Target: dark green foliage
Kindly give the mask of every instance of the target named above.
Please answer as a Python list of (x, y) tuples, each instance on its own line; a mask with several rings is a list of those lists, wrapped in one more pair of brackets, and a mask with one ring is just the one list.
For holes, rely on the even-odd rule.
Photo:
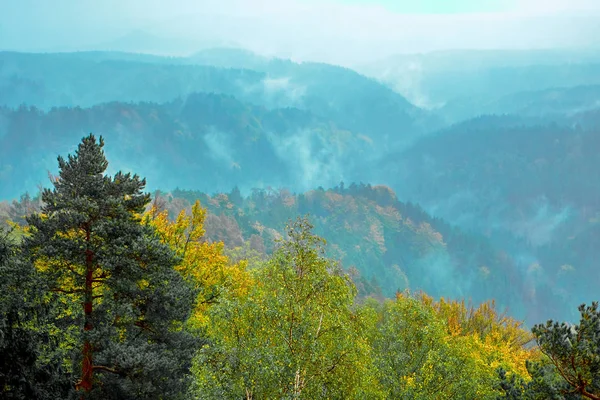
[(565, 386), (565, 382), (553, 366), (546, 361), (541, 362), (535, 361), (527, 361), (527, 369), (532, 379), (527, 382), (521, 377), (513, 375), (508, 376), (502, 368), (498, 369), (499, 381), (498, 388), (501, 393), (498, 397), (498, 400), (504, 399), (507, 400), (582, 400), (586, 398)]
[[(41, 301), (45, 288), (44, 282), (38, 278), (31, 264), (24, 261), (19, 255), (17, 246), (12, 242), (7, 231), (0, 230), (0, 399), (49, 399), (66, 398), (71, 385), (61, 365), (61, 360), (52, 354), (58, 346), (58, 337), (52, 336), (47, 330), (49, 307)], [(42, 358), (44, 352), (47, 356)]]
[(559, 387), (560, 392), (573, 392), (592, 399), (600, 399), (600, 312), (597, 301), (590, 306), (582, 305), (578, 308), (581, 315), (580, 323), (576, 325), (549, 321), (544, 325), (536, 325), (532, 330), (542, 351), (548, 358), (564, 381)]
[(196, 341), (183, 328), (192, 306), (194, 294), (173, 267), (176, 261), (171, 249), (160, 243), (152, 228), (140, 223), (140, 217), (151, 197), (142, 191), (146, 182), (135, 175), (118, 173), (113, 177), (104, 174), (108, 164), (103, 151), (104, 142), (91, 135), (83, 139), (75, 154), (66, 159), (58, 157), (60, 172), (53, 182), (54, 190), (44, 189), (42, 214), (34, 214), (27, 219), (32, 231), (31, 236), (26, 238), (24, 247), (49, 287), (52, 303), (64, 305), (56, 310), (54, 323), (61, 336), (65, 359), (72, 372), (72, 381), (91, 398), (105, 399), (174, 398), (185, 390), (186, 374)]
[(499, 382), (499, 389), (502, 393), (502, 395), (498, 396), (498, 399), (514, 400), (523, 399), (524, 384), (525, 385), (521, 377), (519, 377), (513, 374), (508, 376), (506, 372), (503, 368), (498, 368)]
[(532, 379), (526, 383), (515, 377), (507, 377), (504, 371), (500, 369), (501, 387), (504, 393), (503, 399), (541, 399), (564, 400), (587, 399), (600, 400), (600, 312), (597, 301), (590, 306), (580, 305), (579, 310), (581, 317), (579, 324), (560, 323), (552, 321), (534, 326), (532, 331), (542, 352), (546, 358), (538, 362), (528, 362), (527, 367)]
[(24, 398), (31, 397), (36, 389), (27, 381), (34, 375), (35, 363), (37, 356), (35, 346), (32, 335), (21, 327), (19, 319), (19, 307), (17, 295), (21, 294), (19, 290), (21, 285), (17, 283), (16, 264), (14, 253), (14, 246), (10, 243), (6, 232), (0, 230), (0, 277), (0, 293), (1, 297), (0, 306), (0, 391), (3, 397), (14, 398)]

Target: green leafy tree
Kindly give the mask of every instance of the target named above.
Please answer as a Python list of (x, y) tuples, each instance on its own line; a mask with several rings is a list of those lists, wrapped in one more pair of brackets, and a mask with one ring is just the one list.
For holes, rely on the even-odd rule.
[(378, 384), (372, 369), (370, 348), (363, 336), (374, 323), (373, 314), (354, 311), (352, 307), (356, 290), (347, 276), (342, 273), (338, 265), (324, 256), (324, 240), (311, 233), (312, 225), (304, 218), (288, 226), (287, 235), (265, 266), (254, 271), (256, 282), (247, 297), (225, 299), (213, 309), (211, 334), (214, 343), (201, 351), (195, 366), (197, 384), (193, 393), (194, 398), (298, 399), (341, 398), (380, 398)]
[(160, 242), (152, 227), (140, 223), (141, 214), (151, 199), (143, 190), (146, 181), (137, 176), (119, 172), (113, 177), (105, 174), (108, 164), (103, 151), (104, 141), (90, 134), (81, 141), (75, 154), (58, 158), (59, 174), (53, 181), (54, 189), (44, 189), (42, 213), (28, 217), (31, 233), (25, 240), (24, 247), (40, 275), (49, 285), (48, 303), (59, 304), (54, 315), (54, 333), (61, 336), (61, 347), (77, 391), (85, 398), (111, 399), (146, 398), (174, 398), (184, 391), (185, 376), (196, 341), (183, 329), (196, 295), (173, 268), (177, 261), (172, 250)]
[(520, 344), (527, 336), (516, 321), (498, 316), (490, 304), (483, 304), (476, 308), (469, 308), (462, 302), (435, 301), (422, 293), (414, 296), (399, 293), (395, 301), (388, 300), (382, 305), (374, 305), (369, 301), (365, 306), (376, 310), (380, 316), (377, 332), (371, 338), (381, 383), (387, 398), (402, 399), (495, 399), (500, 392), (498, 388), (499, 380), (496, 370), (498, 366), (506, 367), (514, 377), (525, 372), (525, 361), (531, 353)]
[(382, 309), (378, 331), (373, 344), (376, 356), (376, 363), (380, 373), (382, 385), (387, 394), (387, 398), (402, 399), (458, 398), (472, 399), (487, 398), (481, 394), (481, 383), (477, 381), (478, 375), (475, 363), (456, 346), (446, 333), (446, 326), (431, 308), (410, 297), (399, 296), (396, 301), (387, 300)]

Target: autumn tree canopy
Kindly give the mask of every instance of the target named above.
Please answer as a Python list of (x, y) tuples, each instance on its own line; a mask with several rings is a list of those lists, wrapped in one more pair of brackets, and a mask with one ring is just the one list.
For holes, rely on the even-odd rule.
[[(82, 398), (87, 399), (387, 399), (600, 399), (600, 316), (597, 303), (580, 307), (580, 324), (547, 322), (527, 331), (521, 323), (498, 311), (493, 300), (473, 306), (463, 300), (435, 299), (421, 292), (398, 291), (394, 299), (382, 299), (381, 292), (371, 297), (356, 267), (345, 270), (336, 258), (341, 246), (330, 245), (316, 233), (312, 220), (325, 216), (308, 216), (291, 220), (283, 232), (262, 224), (263, 207), (274, 206), (272, 218), (278, 221), (305, 207), (330, 213), (323, 230), (340, 234), (351, 227), (343, 211), (365, 207), (347, 192), (343, 185), (333, 191), (318, 190), (302, 198), (285, 191), (257, 191), (247, 200), (234, 190), (231, 199), (224, 194), (204, 198), (211, 209), (179, 199), (149, 199), (143, 179), (131, 174), (108, 175), (103, 138), (85, 136), (74, 154), (58, 159), (59, 171), (40, 198), (22, 197), (8, 212), (10, 231), (0, 230), (0, 391), (6, 399)], [(388, 253), (394, 242), (383, 240), (391, 233), (389, 221), (401, 222), (397, 200), (384, 187), (364, 188), (359, 190), (378, 199), (373, 205), (381, 220), (365, 212), (370, 234), (351, 243)], [(401, 225), (414, 228), (422, 240), (408, 245), (414, 250), (428, 244), (441, 249), (453, 238), (433, 230), (428, 221), (416, 224), (408, 217)], [(207, 227), (231, 241), (233, 247), (206, 235)], [(252, 229), (259, 233), (245, 237), (241, 232)], [(360, 297), (353, 278), (364, 288)], [(233, 203), (248, 203), (248, 207), (238, 209)], [(358, 227), (362, 217), (349, 222)]]

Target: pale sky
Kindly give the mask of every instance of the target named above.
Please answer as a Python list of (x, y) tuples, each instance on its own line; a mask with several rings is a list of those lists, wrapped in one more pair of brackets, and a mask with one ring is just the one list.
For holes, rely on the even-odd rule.
[(49, 51), (60, 50), (82, 50), (102, 47), (133, 31), (142, 31), (152, 35), (187, 43), (178, 47), (192, 51), (199, 47), (226, 44), (244, 47), (260, 53), (309, 60), (351, 65), (399, 53), (426, 52), (436, 50), (469, 48), (484, 49), (509, 48), (600, 47), (600, 0), (329, 0), (41, 0), (0, 0), (0, 49)]

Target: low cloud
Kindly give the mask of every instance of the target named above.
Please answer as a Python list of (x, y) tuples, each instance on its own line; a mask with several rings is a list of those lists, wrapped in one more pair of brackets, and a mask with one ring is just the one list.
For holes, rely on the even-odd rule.
[(232, 150), (234, 147), (228, 134), (215, 130), (217, 129), (212, 129), (203, 136), (203, 139), (208, 148), (208, 154), (216, 161), (224, 163), (227, 167), (231, 168), (235, 162), (233, 158)]
[(551, 242), (555, 232), (561, 225), (568, 221), (574, 211), (569, 207), (565, 207), (561, 209), (555, 209), (549, 205), (548, 200), (542, 199), (537, 206), (537, 210), (532, 217), (520, 220), (512, 224), (512, 230), (519, 236), (525, 237), (532, 246), (542, 246)]
[(306, 92), (306, 87), (301, 85), (294, 84), (289, 77), (269, 78), (271, 77), (263, 79), (263, 89), (265, 93), (265, 97), (268, 99), (274, 96), (279, 97), (285, 97), (284, 103), (290, 103), (285, 105), (294, 106), (300, 103)]
[(278, 157), (286, 163), (294, 174), (293, 179), (295, 189), (304, 191), (320, 186), (328, 187), (343, 180), (343, 169), (339, 162), (338, 157), (330, 147), (319, 136), (315, 131), (309, 130), (304, 130), (289, 136), (280, 136), (273, 134), (270, 135), (270, 140)]

